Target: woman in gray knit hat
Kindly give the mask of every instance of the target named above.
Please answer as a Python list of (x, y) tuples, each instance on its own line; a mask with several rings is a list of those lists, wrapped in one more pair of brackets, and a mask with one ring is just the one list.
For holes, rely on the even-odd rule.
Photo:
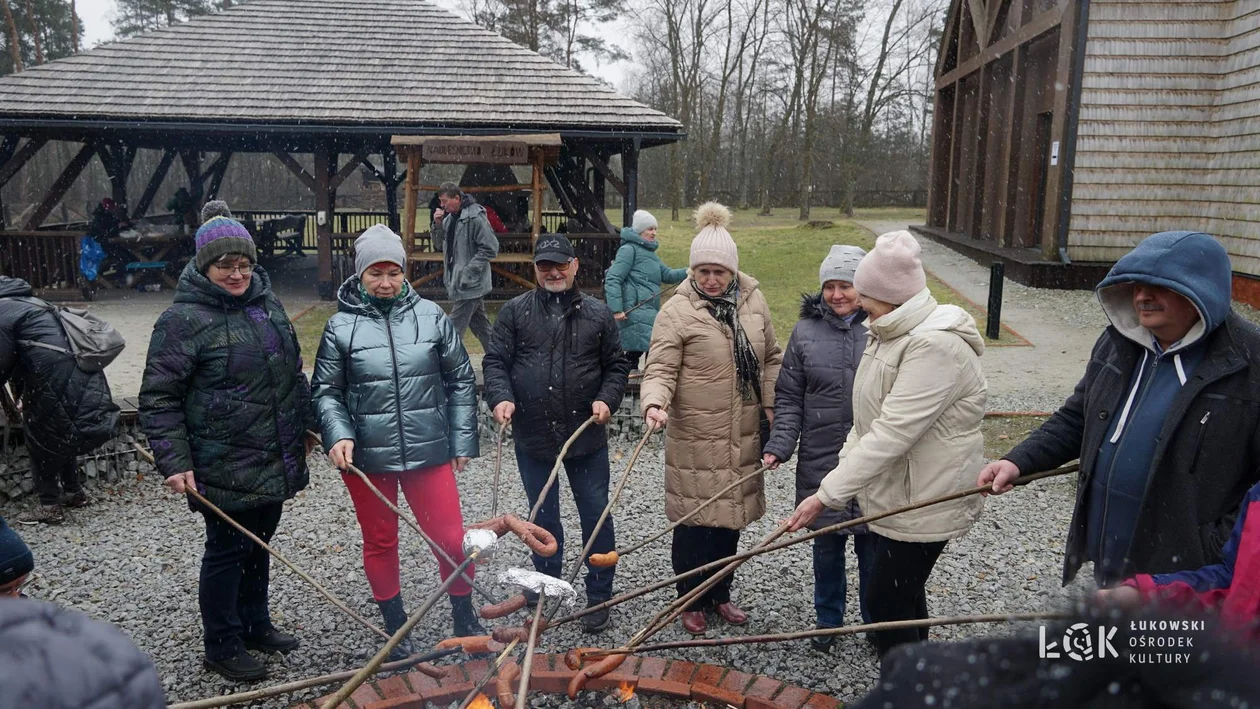
[[(395, 503), (400, 487), (423, 530), (457, 563), (462, 560), (463, 521), (455, 475), (479, 452), (476, 384), (469, 357), (449, 318), (438, 305), (417, 295), (405, 278), (407, 256), (399, 236), (383, 225), (372, 226), (357, 238), (354, 245), (356, 274), (345, 281), (338, 293), (339, 309), (327, 323), (315, 363), (312, 403), (322, 431), (323, 444), (335, 466), (342, 470), (363, 535), (363, 560), (367, 578), (389, 633), (394, 633), (408, 620), (401, 595), (397, 517), (348, 466), (363, 469), (374, 487)], [(456, 637), (483, 634), (470, 603), (472, 567), (449, 588)], [(406, 640), (390, 656), (400, 660), (412, 652)], [(443, 579), (453, 574), (453, 567), (442, 557), (437, 558)]]
[[(775, 388), (775, 413), (773, 431), (763, 456), (763, 462), (776, 467), (791, 456), (799, 438), (800, 446), (796, 468), (796, 495), (798, 503), (816, 492), (822, 479), (835, 467), (840, 449), (853, 423), (852, 389), (854, 377), (866, 343), (866, 314), (860, 309), (853, 283), (855, 271), (866, 251), (854, 245), (833, 245), (819, 269), (820, 293), (802, 296), (800, 318), (790, 337)], [(851, 535), (858, 564), (858, 604), (863, 622), (868, 622), (869, 616), (863, 594), (872, 558), (870, 539), (864, 526), (815, 538), (813, 547), (816, 623), (820, 629), (843, 626), (847, 591), (845, 564), (846, 541)], [(816, 529), (862, 516), (855, 500), (842, 510), (828, 510), (809, 526)], [(811, 638), (812, 648), (828, 653), (836, 636)]]

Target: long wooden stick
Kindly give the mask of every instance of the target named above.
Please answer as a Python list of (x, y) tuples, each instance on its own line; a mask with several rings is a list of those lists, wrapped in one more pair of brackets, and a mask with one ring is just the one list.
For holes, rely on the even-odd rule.
[[(749, 558), (805, 542), (821, 536), (907, 512), (977, 494), (991, 492), (991, 486), (986, 485), (915, 503), (899, 508), (835, 524), (771, 544), (761, 549), (753, 549), (708, 563), (691, 570), (626, 593), (556, 620), (550, 625), (553, 627), (579, 619), (586, 615), (606, 609), (671, 585), (679, 581), (715, 568), (719, 568), (733, 561)], [(1019, 477), (1011, 483), (1018, 488), (1036, 481), (1077, 472), (1080, 465), (1076, 463), (1053, 470)]]
[[(272, 686), (255, 690), (169, 705), (166, 709), (211, 709), (249, 702), (290, 693), (337, 682), (342, 682), (352, 677), (358, 670), (349, 670)], [(402, 660), (383, 664), (378, 669), (378, 673), (407, 669), (418, 664), (461, 652), (461, 648), (449, 648), (410, 656)]]
[(525, 708), (533, 666), (533, 659), (541, 629), (541, 619), (546, 597), (545, 593), (540, 593), (534, 615), (534, 621), (531, 627), (528, 642), (525, 650), (519, 687), (515, 705), (515, 709), (521, 709)]
[(756, 470), (742, 477), (719, 491), (686, 514), (656, 534), (627, 548), (626, 550), (617, 552), (619, 559), (644, 547), (658, 540), (686, 522), (702, 510), (716, 501), (731, 490), (758, 476), (763, 474), (769, 470), (769, 466), (763, 465)]
[[(264, 541), (221, 510), (192, 487), (186, 487), (185, 493), (228, 523), (238, 531), (254, 542), (309, 584), (335, 606), (348, 616), (366, 628), (384, 638), (388, 639), (390, 635), (353, 610), (313, 578), (299, 568)], [(156, 464), (152, 454), (138, 443), (133, 443), (133, 447), (151, 464)]]
[(489, 681), (489, 680), (495, 676), (508, 656), (516, 648), (519, 643), (519, 637), (512, 640), (490, 665), (484, 676), (476, 683), (460, 705), (459, 709), (466, 709), (475, 699)]
[(571, 446), (584, 431), (596, 422), (596, 417), (592, 415), (566, 440), (561, 449), (548, 479), (531, 511), (528, 519), (531, 523), (535, 522), (540, 509), (556, 480), (559, 472), (563, 466), (564, 458)]
[(501, 472), (503, 452), (503, 442), (508, 423), (506, 420), (499, 426), (497, 435), (496, 446), (496, 455), (493, 478), (492, 495), (492, 508), (491, 517), (492, 519), (498, 516), (499, 497)]
[(655, 295), (651, 296), (639, 302), (622, 312), (627, 315), (632, 312), (658, 298), (665, 298), (668, 293), (678, 288), (682, 282), (672, 285)]
[(468, 566), (474, 562), (480, 552), (475, 549), (438, 588), (433, 591), (418, 610), (400, 627), (371, 660), (322, 705), (322, 709), (335, 709), (372, 675), (376, 673), (389, 654), (411, 631), (436, 603)]
[(607, 503), (591, 532), (587, 541), (566, 580), (571, 585), (590, 554), (598, 534), (620, 498), (640, 454), (645, 445), (655, 431), (649, 428), (633, 451), (628, 463), (620, 478), (612, 496)]
[(849, 635), (857, 633), (969, 624), (1015, 622), (1031, 620), (1060, 620), (1073, 618), (1071, 613), (1057, 612), (1028, 612), (1024, 613), (994, 614), (891, 621), (786, 633), (718, 638), (702, 638), (604, 650), (581, 652), (582, 659), (635, 652), (639, 653), (672, 649), (784, 642), (816, 637)]

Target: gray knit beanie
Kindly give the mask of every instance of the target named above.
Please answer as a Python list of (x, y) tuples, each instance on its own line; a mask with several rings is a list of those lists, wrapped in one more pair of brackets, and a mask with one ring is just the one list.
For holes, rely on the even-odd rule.
[(378, 224), (370, 227), (357, 237), (354, 244), (356, 274), (361, 278), (364, 272), (374, 264), (384, 262), (396, 264), (406, 271), (407, 255), (400, 236), (384, 225)]
[(638, 210), (633, 213), (632, 224), (632, 230), (641, 235), (646, 230), (652, 228), (658, 228), (658, 221), (652, 214), (645, 210)]
[(853, 283), (857, 267), (866, 253), (862, 248), (852, 245), (832, 245), (828, 254), (823, 261), (820, 267), (819, 275), (821, 288), (828, 281), (843, 281)]

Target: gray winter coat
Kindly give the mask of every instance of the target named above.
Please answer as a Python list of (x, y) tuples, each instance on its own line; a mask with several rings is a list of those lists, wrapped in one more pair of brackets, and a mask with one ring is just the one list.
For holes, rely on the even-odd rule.
[(339, 311), (328, 320), (317, 355), (313, 378), (313, 405), (326, 450), (343, 438), (355, 441), (354, 459), (356, 466), (368, 473), (404, 472), (441, 464), (457, 457), (479, 456), (476, 382), (469, 358), (448, 317), (438, 306), (409, 290), (386, 314), (360, 300), (358, 276), (345, 281), (339, 291)]
[(33, 600), (2, 598), (0, 602), (0, 707), (38, 707), (42, 709), (160, 709), (166, 706), (163, 690), (153, 663), (118, 628), (51, 604)]
[[(799, 320), (792, 333), (775, 387), (775, 416), (773, 430), (765, 451), (784, 461), (791, 456), (799, 438), (800, 450), (796, 468), (796, 488), (797, 504), (816, 492), (822, 480), (837, 464), (839, 451), (853, 423), (852, 391), (854, 377), (866, 343), (865, 313), (859, 311), (851, 324), (836, 315), (819, 294), (803, 296)], [(842, 510), (825, 509), (810, 528), (817, 529), (862, 516), (858, 503), (854, 499)], [(850, 531), (867, 532), (865, 525)]]
[[(448, 215), (440, 222), (434, 224), (432, 235), (435, 248), (445, 254), (444, 282), (449, 298), (456, 301), (483, 298), (491, 289), (490, 260), (498, 256), (499, 242), (490, 225), (484, 208), (464, 194), (461, 209), (457, 215)], [(453, 229), (449, 228), (452, 221), (456, 223)]]

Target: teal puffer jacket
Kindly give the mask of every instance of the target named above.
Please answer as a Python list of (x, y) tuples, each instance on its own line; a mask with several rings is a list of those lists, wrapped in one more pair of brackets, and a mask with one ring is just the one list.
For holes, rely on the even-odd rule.
[(356, 441), (353, 456), (356, 466), (368, 473), (402, 472), (441, 464), (453, 458), (479, 456), (476, 383), (469, 358), (451, 323), (440, 307), (409, 290), (386, 314), (361, 300), (357, 275), (344, 282), (339, 291), (339, 311), (328, 320), (317, 355), (313, 379), (313, 407), (320, 424), (325, 450), (344, 438)]
[(687, 268), (671, 269), (664, 265), (657, 254), (658, 242), (647, 240), (627, 226), (621, 230), (622, 244), (606, 274), (605, 285), (605, 299), (613, 313), (623, 312), (646, 300), (651, 300), (629, 313), (627, 319), (619, 321), (622, 345), (625, 350), (639, 352), (648, 351), (653, 325), (660, 307), (659, 297), (662, 283), (671, 284), (679, 283), (686, 278)]

